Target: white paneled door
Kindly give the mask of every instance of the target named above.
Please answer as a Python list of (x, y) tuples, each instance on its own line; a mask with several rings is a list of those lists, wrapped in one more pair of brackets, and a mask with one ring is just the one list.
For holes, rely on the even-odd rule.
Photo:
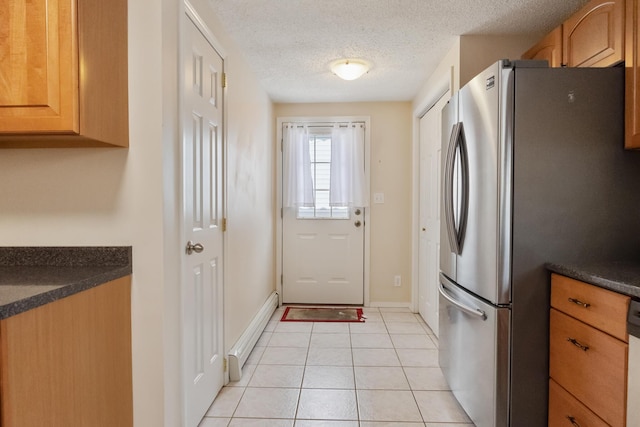
[(420, 216), (419, 263), (418, 275), (419, 291), (419, 312), (436, 336), (438, 335), (438, 287), (440, 231), (440, 204), (441, 132), (441, 111), (449, 98), (448, 90), (420, 120), (419, 135), (420, 144), (419, 189), (420, 199), (419, 204)]
[(223, 363), (223, 212), (223, 140), (222, 136), (223, 110), (222, 94), (223, 60), (189, 17), (185, 15), (185, 20), (182, 50), (182, 73), (181, 93), (183, 104), (182, 124), (183, 128), (182, 150), (184, 233), (182, 296), (182, 311), (184, 402), (185, 427), (196, 427), (222, 387), (224, 378)]
[[(283, 303), (320, 304), (364, 304), (364, 270), (365, 218), (364, 208), (342, 207), (330, 206), (329, 202), (331, 150), (331, 131), (318, 126), (309, 132), (309, 139), (315, 203), (313, 207), (283, 207), (282, 296)], [(287, 176), (286, 170), (282, 176)]]

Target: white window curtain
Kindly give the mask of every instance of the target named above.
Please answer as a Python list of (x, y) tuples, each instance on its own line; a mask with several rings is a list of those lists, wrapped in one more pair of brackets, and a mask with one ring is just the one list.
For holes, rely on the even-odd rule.
[(307, 126), (302, 126), (290, 123), (284, 124), (283, 135), (283, 155), (284, 159), (283, 194), (283, 203), (285, 207), (314, 207), (314, 195), (312, 178), (311, 173), (311, 161), (309, 147), (309, 135)]
[(334, 125), (332, 132), (330, 177), (331, 181), (330, 196), (330, 206), (369, 207), (369, 190), (365, 178), (364, 161), (365, 157), (364, 148), (365, 144), (364, 135), (364, 124), (356, 123), (345, 126)]

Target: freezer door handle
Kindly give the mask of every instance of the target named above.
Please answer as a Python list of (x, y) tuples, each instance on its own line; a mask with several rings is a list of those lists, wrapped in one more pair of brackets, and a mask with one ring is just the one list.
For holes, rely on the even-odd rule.
[(451, 248), (455, 254), (460, 255), (462, 250), (466, 228), (466, 222), (468, 213), (469, 183), (469, 170), (465, 136), (462, 122), (458, 122), (453, 126), (448, 145), (444, 168), (444, 190), (445, 222), (448, 236)]
[(483, 320), (487, 319), (486, 313), (484, 311), (474, 308), (468, 306), (458, 301), (449, 294), (443, 284), (443, 282), (451, 284), (450, 280), (445, 277), (441, 272), (440, 277), (439, 292), (445, 299), (457, 308), (466, 313), (480, 318)]

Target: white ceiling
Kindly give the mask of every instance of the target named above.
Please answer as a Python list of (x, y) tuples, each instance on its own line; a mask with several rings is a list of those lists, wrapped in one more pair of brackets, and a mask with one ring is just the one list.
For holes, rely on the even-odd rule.
[[(412, 100), (433, 70), (452, 46), (457, 35), (545, 35), (588, 0), (208, 0), (227, 32), (237, 44), (262, 85), (274, 102), (321, 102), (400, 101)], [(355, 81), (343, 81), (331, 73), (328, 66), (334, 60), (347, 57), (364, 59), (374, 64), (368, 74)]]

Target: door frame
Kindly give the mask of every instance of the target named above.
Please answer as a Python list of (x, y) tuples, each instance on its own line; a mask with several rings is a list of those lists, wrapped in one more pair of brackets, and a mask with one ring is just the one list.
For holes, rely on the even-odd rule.
[[(226, 73), (226, 63), (227, 53), (198, 12), (195, 6), (187, 0), (182, 0), (179, 7), (180, 19), (178, 19), (178, 79), (176, 83), (178, 87), (177, 97), (178, 111), (177, 158), (174, 163), (177, 167), (178, 191), (179, 203), (178, 210), (180, 255), (180, 280), (179, 284), (181, 288), (186, 264), (183, 246), (186, 242), (186, 231), (184, 225), (184, 183), (182, 179), (183, 171), (183, 143), (184, 123), (182, 115), (184, 104), (181, 82), (184, 77), (184, 71), (181, 65), (184, 53), (183, 42), (187, 20), (191, 20), (207, 41), (220, 56), (223, 61), (223, 73)], [(227, 173), (227, 119), (228, 104), (227, 89), (224, 85), (222, 91), (222, 106), (223, 110), (221, 123), (222, 127), (221, 137), (222, 149), (222, 216), (226, 221), (228, 204)], [(223, 365), (226, 365), (225, 316), (226, 312), (224, 300), (228, 266), (228, 240), (226, 236), (226, 231), (222, 232), (222, 291), (223, 307), (222, 311), (218, 316), (222, 333), (221, 339), (223, 344), (222, 353), (224, 360)], [(182, 301), (179, 300), (179, 318), (180, 324), (179, 331), (180, 361), (179, 370), (180, 398), (180, 418), (183, 423), (186, 416), (186, 391), (184, 387), (184, 350)], [(226, 368), (223, 373), (223, 386), (229, 382), (229, 373)]]
[(413, 142), (412, 151), (413, 155), (412, 174), (412, 231), (411, 235), (412, 255), (412, 282), (411, 301), (410, 308), (412, 312), (419, 313), (419, 268), (420, 226), (420, 125), (420, 120), (449, 90), (452, 96), (454, 93), (454, 66), (443, 73), (441, 77), (433, 83), (423, 98), (416, 105), (413, 112)]
[[(279, 215), (276, 211), (276, 286), (280, 305), (282, 304), (283, 286), (283, 228), (282, 175), (283, 169), (282, 158), (282, 149), (283, 145), (282, 124), (288, 122), (300, 122), (314, 124), (341, 122), (365, 122), (365, 179), (369, 185), (371, 180), (370, 167), (371, 149), (370, 138), (371, 128), (369, 116), (287, 116), (285, 117), (277, 117), (276, 136), (275, 148), (276, 152), (276, 209), (280, 210)], [(370, 303), (370, 237), (371, 223), (370, 214), (371, 206), (364, 208), (364, 255), (363, 276), (364, 306), (368, 307)]]

